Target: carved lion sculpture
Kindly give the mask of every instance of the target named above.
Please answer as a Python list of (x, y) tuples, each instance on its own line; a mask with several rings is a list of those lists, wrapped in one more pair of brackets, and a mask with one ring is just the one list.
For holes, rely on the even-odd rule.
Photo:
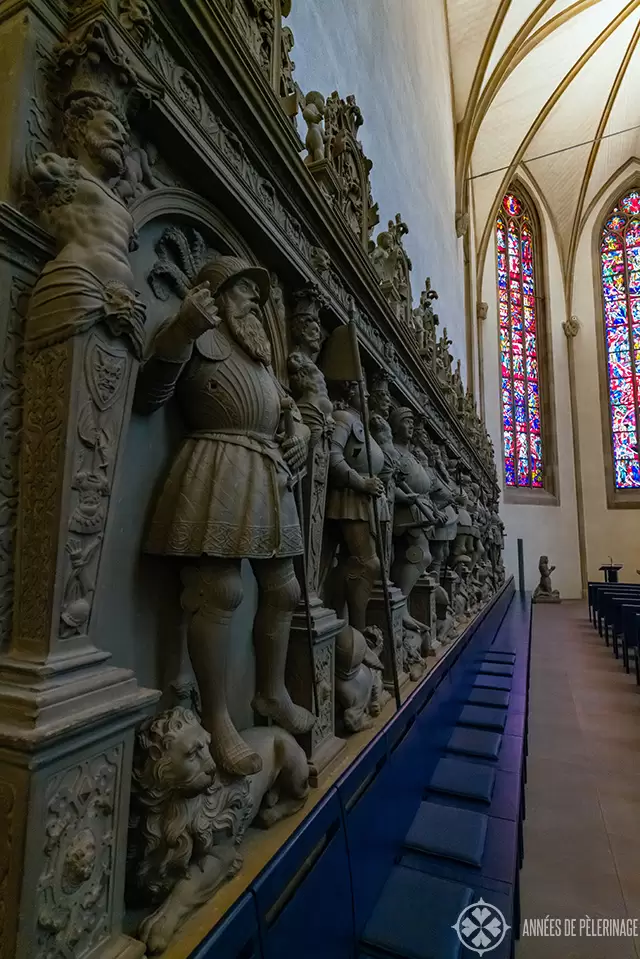
[(164, 951), (181, 923), (191, 911), (209, 899), (221, 883), (236, 874), (243, 864), (238, 848), (251, 822), (267, 827), (302, 808), (308, 793), (308, 764), (304, 752), (291, 735), (277, 726), (248, 729), (241, 735), (262, 759), (262, 771), (247, 777), (232, 777), (217, 769), (209, 751), (210, 738), (192, 711), (179, 706), (155, 718), (138, 732), (134, 761), (131, 829), (132, 849), (132, 883), (136, 892), (159, 906), (140, 926), (139, 935), (150, 954)]

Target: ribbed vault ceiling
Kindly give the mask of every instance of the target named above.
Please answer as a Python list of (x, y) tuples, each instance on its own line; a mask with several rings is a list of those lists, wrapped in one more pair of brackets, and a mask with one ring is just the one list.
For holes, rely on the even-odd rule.
[(453, 92), (457, 124), (456, 167), (459, 210), (467, 206), (469, 177), (473, 178), (473, 211), (479, 267), (481, 271), (499, 201), (518, 168), (523, 166), (541, 194), (551, 218), (561, 256), (568, 304), (571, 298), (571, 280), (580, 227), (591, 204), (621, 168), (640, 153), (640, 129), (632, 129), (640, 123), (640, 0), (446, 0), (451, 53)]

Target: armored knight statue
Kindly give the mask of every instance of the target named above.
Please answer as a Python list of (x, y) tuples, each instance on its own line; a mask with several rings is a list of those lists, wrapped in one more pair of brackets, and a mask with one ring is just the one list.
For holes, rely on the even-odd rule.
[(312, 444), (320, 438), (322, 432), (333, 428), (333, 420), (331, 416), (333, 404), (329, 396), (324, 376), (316, 364), (324, 338), (324, 332), (320, 322), (319, 312), (325, 301), (315, 286), (309, 285), (293, 295), (294, 305), (290, 320), (290, 332), (293, 350), (288, 359), (288, 368), (291, 390), (303, 419), (311, 432)]
[[(413, 412), (408, 408), (398, 408), (390, 415), (395, 447), (400, 459), (400, 466), (405, 478), (400, 482), (396, 491), (396, 505), (394, 515), (394, 560), (392, 568), (392, 580), (402, 590), (407, 602), (416, 583), (432, 562), (427, 531), (444, 522), (445, 518), (434, 505), (429, 495), (432, 486), (431, 479), (411, 448), (414, 432)], [(403, 621), (406, 628), (422, 632), (427, 628), (411, 617), (407, 608)]]
[(370, 424), (371, 433), (384, 455), (384, 465), (379, 475), (384, 484), (388, 508), (388, 522), (383, 523), (384, 555), (383, 559), (387, 578), (390, 574), (392, 553), (393, 526), (392, 521), (395, 499), (396, 485), (401, 473), (398, 454), (393, 443), (393, 437), (389, 420), (392, 404), (387, 375), (379, 371), (371, 378), (371, 390), (369, 398)]
[(249, 559), (258, 585), (258, 606), (254, 623), (256, 687), (252, 706), (257, 713), (296, 735), (310, 731), (315, 716), (292, 701), (285, 685), (285, 668), (292, 616), (301, 596), (292, 561), (302, 550), (302, 536), (292, 488), (296, 472), (306, 462), (309, 430), (290, 409), (288, 421), (283, 415), (283, 390), (270, 369), (271, 347), (259, 313), (271, 289), (268, 272), (239, 258), (224, 255), (205, 263), (178, 314), (160, 327), (138, 384), (138, 408), (149, 413), (164, 404), (175, 392), (189, 431), (166, 478), (151, 519), (145, 550), (155, 555), (175, 557), (183, 563), (183, 607), (189, 615), (188, 638), (189, 652), (200, 690), (203, 724), (210, 736), (214, 760), (229, 773), (251, 775), (261, 768), (261, 758), (237, 731), (227, 710), (226, 675), (232, 616), (243, 599), (241, 559)]
[(432, 557), (432, 563), (428, 570), (429, 574), (439, 582), (447, 561), (451, 546), (457, 534), (458, 522), (458, 514), (455, 504), (455, 494), (443, 481), (439, 475), (436, 466), (437, 460), (435, 450), (435, 444), (430, 443), (427, 447), (427, 464), (425, 471), (430, 481), (430, 495), (434, 505), (444, 517), (444, 521), (438, 524), (429, 531), (429, 540)]
[(334, 404), (334, 418), (337, 424), (330, 444), (329, 487), (326, 512), (327, 521), (325, 557), (333, 557), (338, 546), (338, 565), (332, 577), (333, 585), (331, 604), (339, 616), (343, 616), (346, 605), (349, 625), (363, 633), (367, 625), (366, 618), (367, 608), (375, 583), (381, 573), (379, 559), (377, 555), (374, 529), (375, 517), (373, 510), (378, 508), (381, 521), (388, 521), (388, 510), (384, 485), (379, 476), (384, 467), (384, 454), (372, 437), (371, 444), (373, 475), (369, 474), (358, 386), (356, 382), (340, 382), (339, 391), (341, 395)]

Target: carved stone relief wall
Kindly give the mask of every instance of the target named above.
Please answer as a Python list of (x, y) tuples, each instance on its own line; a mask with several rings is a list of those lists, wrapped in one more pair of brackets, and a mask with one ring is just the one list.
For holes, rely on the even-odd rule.
[[(207, 24), (186, 42), (187, 20), (201, 27), (202, 5), (123, 0), (106, 4), (56, 4), (58, 42), (35, 44), (21, 216), (8, 207), (4, 218), (18, 217), (30, 258), (0, 247), (2, 275), (7, 275), (0, 380), (0, 652), (0, 723), (0, 747), (5, 721), (34, 736), (46, 768), (33, 787), (45, 821), (33, 903), (12, 916), (9, 939), (35, 931), (39, 952), (52, 958), (163, 952), (189, 914), (242, 868), (242, 845), (251, 822), (267, 827), (299, 810), (351, 734), (369, 727), (409, 681), (419, 681), (438, 642), (449, 641), (503, 585), (502, 544), (492, 452), (471, 396), (465, 393), (444, 326), (440, 337), (430, 279), (415, 307), (404, 239), (410, 228), (399, 214), (372, 240), (380, 214), (371, 194), (369, 160), (357, 135), (365, 119), (353, 95), (302, 93), (295, 84), (288, 0), (211, 0)], [(131, 901), (146, 910), (135, 941), (122, 936), (124, 858), (120, 839), (131, 771), (134, 785), (129, 856)], [(0, 752), (0, 847), (17, 848), (14, 792)], [(0, 931), (12, 890), (0, 858)], [(162, 694), (155, 716), (137, 731), (133, 771), (129, 760), (134, 727)], [(184, 845), (177, 851), (170, 835), (178, 813), (184, 816)], [(294, 125), (298, 111), (308, 125), (305, 159)], [(59, 737), (69, 754), (61, 764), (53, 753)], [(119, 724), (108, 750), (96, 744)], [(230, 35), (215, 83), (211, 71)], [(27, 692), (14, 691), (28, 674)]]

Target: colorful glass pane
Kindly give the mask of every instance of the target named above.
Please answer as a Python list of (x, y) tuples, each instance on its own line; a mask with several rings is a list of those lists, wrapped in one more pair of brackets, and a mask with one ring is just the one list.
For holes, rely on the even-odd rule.
[(631, 215), (640, 213), (640, 192), (634, 190), (625, 195), (622, 199), (619, 204), (620, 209), (626, 213)]
[(503, 200), (503, 207), (510, 216), (519, 216), (522, 212), (522, 205), (518, 198), (513, 193), (507, 193)]
[[(496, 221), (497, 273), (499, 299), (501, 388), (503, 423), (503, 448), (506, 486), (543, 487), (543, 455), (541, 433), (541, 408), (538, 375), (535, 270), (535, 232), (524, 202), (513, 193), (507, 193)], [(612, 235), (612, 243), (609, 253), (611, 263), (610, 272), (613, 277), (615, 255), (623, 256), (620, 238)], [(612, 313), (617, 309), (617, 293), (611, 288)]]
[(603, 229), (601, 244), (601, 268), (610, 409), (610, 415), (615, 484), (618, 489), (640, 488), (640, 460), (638, 452), (638, 420), (640, 385), (640, 191), (631, 191), (621, 199), (610, 215)]

